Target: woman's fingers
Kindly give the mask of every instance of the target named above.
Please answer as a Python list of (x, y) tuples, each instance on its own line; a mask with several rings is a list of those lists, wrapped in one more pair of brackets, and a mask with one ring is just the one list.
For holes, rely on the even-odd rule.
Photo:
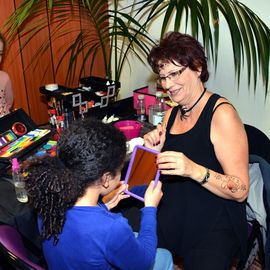
[(183, 153), (179, 152), (170, 151), (166, 151), (159, 154), (158, 153), (157, 160), (157, 165), (162, 174), (182, 175), (187, 175), (187, 169), (189, 160)]
[(165, 140), (165, 136), (166, 130), (160, 125), (158, 125), (157, 128), (144, 135), (144, 145), (149, 148), (158, 150), (159, 152), (163, 146)]

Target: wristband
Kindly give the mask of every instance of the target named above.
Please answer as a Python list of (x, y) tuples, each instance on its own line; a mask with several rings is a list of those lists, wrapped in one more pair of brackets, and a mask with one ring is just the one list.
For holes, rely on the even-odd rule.
[(203, 179), (204, 180), (199, 181), (199, 184), (203, 185), (208, 182), (208, 181), (210, 177), (210, 172), (208, 168), (206, 168), (206, 173)]

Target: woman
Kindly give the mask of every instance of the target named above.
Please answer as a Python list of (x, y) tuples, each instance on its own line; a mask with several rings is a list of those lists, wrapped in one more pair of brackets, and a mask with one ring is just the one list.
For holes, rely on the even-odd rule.
[[(8, 74), (5, 72), (1, 70), (0, 71), (0, 117), (1, 117), (9, 113), (13, 104), (13, 93), (11, 81)], [(3, 58), (5, 43), (4, 37), (0, 34), (0, 65), (1, 63)]]
[(171, 32), (154, 47), (149, 54), (148, 61), (154, 72), (158, 74), (161, 86), (166, 89), (172, 100), (179, 105), (166, 112), (163, 123), (154, 130), (144, 136), (145, 146), (162, 152), (157, 156), (157, 163), (163, 177), (163, 195), (158, 214), (158, 226), (159, 246), (168, 248), (173, 253), (183, 258), (184, 270), (221, 270), (229, 269), (233, 259), (244, 254), (247, 236), (246, 218), (244, 201), (247, 197), (249, 189), (248, 160), (248, 146), (246, 134), (242, 123), (235, 109), (228, 100), (207, 90), (203, 84), (208, 80), (207, 60), (203, 48), (198, 41), (191, 36), (175, 32)]
[[(117, 205), (120, 200), (127, 197), (123, 192), (126, 186), (120, 182), (121, 171), (126, 153), (126, 144), (124, 135), (114, 127), (95, 120), (89, 121), (85, 120), (75, 122), (70, 128), (61, 133), (57, 146), (58, 157), (47, 157), (30, 161), (26, 168), (27, 173), (26, 186), (30, 199), (39, 216), (39, 228), (41, 233), (43, 250), (49, 269), (128, 269), (152, 269), (155, 258), (157, 241), (156, 232), (156, 208), (162, 196), (161, 182), (154, 189), (154, 183), (150, 184), (145, 195), (145, 206), (142, 210), (142, 219), (141, 226), (137, 239), (126, 220), (119, 214), (111, 213), (109, 210)], [(154, 269), (172, 269), (172, 262), (171, 253), (160, 249), (157, 253)], [(104, 205), (101, 198), (115, 190), (114, 196)]]

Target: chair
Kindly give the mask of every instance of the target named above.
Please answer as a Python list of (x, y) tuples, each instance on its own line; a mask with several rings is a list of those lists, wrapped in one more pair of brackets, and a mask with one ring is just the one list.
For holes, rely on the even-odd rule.
[(254, 221), (248, 222), (248, 241), (247, 252), (246, 256), (242, 262), (241, 260), (237, 266), (237, 270), (244, 270), (249, 269), (249, 268), (253, 263), (257, 255), (262, 268), (260, 269), (265, 269), (265, 254), (263, 241), (263, 237), (261, 231), (261, 226), (258, 222), (257, 220), (252, 220)]
[(267, 161), (270, 165), (270, 139), (262, 131), (255, 127), (247, 124), (244, 124), (248, 139), (249, 150), (249, 154), (252, 155), (256, 155), (261, 157)]
[(13, 227), (9, 225), (0, 225), (0, 251), (1, 263), (3, 259), (8, 264), (9, 268), (13, 267), (13, 269), (26, 270), (46, 270), (39, 265), (35, 263), (28, 257), (26, 248), (25, 247), (21, 236), (17, 230)]
[[(269, 231), (270, 223), (270, 139), (261, 131), (255, 127), (245, 124), (245, 129), (247, 134), (249, 147), (249, 164), (257, 163), (259, 164), (259, 168), (261, 172), (263, 189), (259, 194), (257, 194), (258, 190), (254, 190), (254, 186), (258, 188), (258, 179), (254, 179), (250, 169), (251, 185), (254, 180), (254, 185), (250, 187), (249, 198), (252, 194), (253, 191), (253, 196), (257, 197), (258, 201), (263, 202), (257, 210), (265, 208), (265, 215), (264, 220), (259, 221), (256, 217), (248, 222), (248, 229), (249, 233), (248, 238), (248, 248), (246, 258), (238, 264), (237, 269), (238, 270), (248, 269), (255, 259), (257, 255), (258, 256), (262, 269), (269, 269), (270, 265), (270, 259), (269, 248), (267, 247), (270, 243), (270, 235)], [(247, 205), (247, 211), (250, 206), (248, 203)], [(258, 207), (256, 201), (254, 207)], [(264, 235), (266, 229), (266, 236)], [(251, 209), (253, 207), (251, 204)]]

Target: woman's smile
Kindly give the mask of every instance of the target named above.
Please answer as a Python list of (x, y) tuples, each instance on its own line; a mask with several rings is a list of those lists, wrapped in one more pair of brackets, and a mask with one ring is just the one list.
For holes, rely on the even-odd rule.
[(170, 92), (171, 97), (175, 97), (176, 96), (181, 92), (181, 88), (177, 88), (175, 89), (169, 89), (169, 94)]

